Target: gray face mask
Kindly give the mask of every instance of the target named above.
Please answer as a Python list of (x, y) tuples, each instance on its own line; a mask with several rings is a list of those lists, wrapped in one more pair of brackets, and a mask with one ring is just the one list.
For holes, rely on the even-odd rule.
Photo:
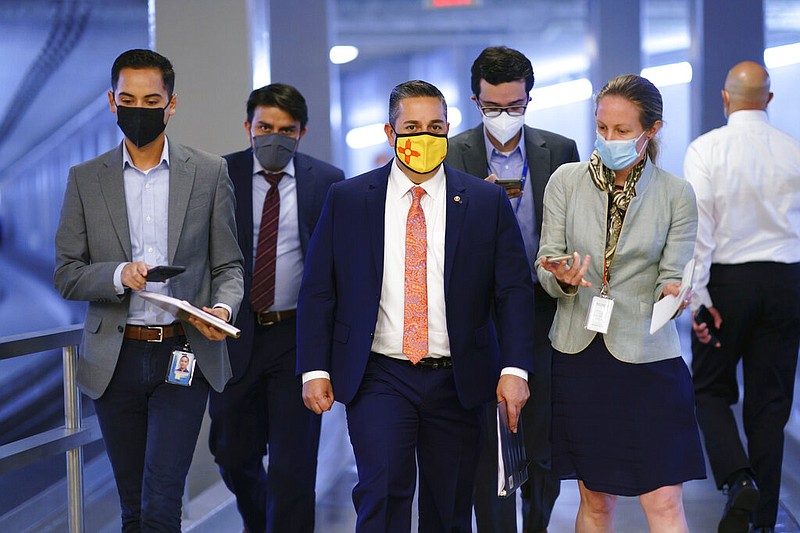
[(292, 158), (298, 146), (298, 139), (291, 138), (277, 133), (271, 133), (253, 137), (253, 148), (255, 156), (259, 162), (266, 170), (276, 172), (282, 170), (289, 162)]

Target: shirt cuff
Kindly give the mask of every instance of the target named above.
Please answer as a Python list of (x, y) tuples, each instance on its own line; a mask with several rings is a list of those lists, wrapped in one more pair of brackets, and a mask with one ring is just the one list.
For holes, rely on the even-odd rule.
[(217, 303), (213, 305), (213, 308), (220, 308), (225, 309), (228, 313), (228, 318), (227, 322), (230, 323), (232, 318), (232, 308), (226, 304), (222, 303)]
[(125, 288), (123, 284), (122, 285), (121, 275), (123, 268), (130, 263), (125, 262), (118, 265), (115, 270), (113, 276), (113, 283), (115, 291), (117, 295), (121, 295), (125, 293)]
[(528, 373), (526, 370), (516, 367), (506, 367), (501, 370), (501, 375), (512, 375), (517, 376), (523, 379), (528, 380)]
[(330, 375), (327, 371), (317, 370), (315, 371), (304, 372), (302, 375), (302, 383), (304, 384), (310, 380), (317, 379), (321, 378), (330, 380)]

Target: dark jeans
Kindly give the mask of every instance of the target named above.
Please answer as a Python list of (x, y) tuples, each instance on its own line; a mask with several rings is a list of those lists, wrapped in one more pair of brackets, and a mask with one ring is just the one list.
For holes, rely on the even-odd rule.
[(105, 444), (115, 477), (122, 511), (122, 531), (126, 533), (147, 532), (181, 532), (181, 510), (185, 481), (191, 462), (205, 409), (209, 386), (197, 366), (192, 384), (188, 387), (164, 382), (175, 342), (151, 343), (126, 339), (123, 344), (112, 380), (104, 394), (95, 401), (95, 408)]

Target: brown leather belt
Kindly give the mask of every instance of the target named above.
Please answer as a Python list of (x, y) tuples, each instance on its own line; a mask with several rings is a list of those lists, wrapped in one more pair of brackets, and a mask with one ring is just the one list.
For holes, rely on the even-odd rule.
[(181, 322), (166, 326), (148, 326), (126, 325), (124, 333), (124, 338), (128, 339), (151, 342), (160, 342), (178, 336), (184, 336), (184, 330)]
[(262, 326), (269, 326), (288, 319), (296, 317), (297, 312), (294, 308), (292, 310), (264, 312), (260, 313), (255, 313), (256, 322)]

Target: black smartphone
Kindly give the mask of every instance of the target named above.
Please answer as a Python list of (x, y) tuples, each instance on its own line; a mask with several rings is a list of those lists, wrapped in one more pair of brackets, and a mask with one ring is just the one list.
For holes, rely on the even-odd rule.
[(494, 182), (506, 189), (522, 189), (522, 179), (499, 179)]
[(160, 266), (156, 266), (148, 270), (146, 281), (149, 282), (162, 282), (185, 271), (187, 267), (172, 265), (162, 265)]
[(699, 324), (705, 323), (708, 329), (711, 339), (709, 342), (710, 345), (715, 346), (720, 342), (717, 336), (718, 331), (715, 326), (715, 321), (713, 316), (705, 305), (701, 304), (698, 308), (695, 314), (694, 321)]

